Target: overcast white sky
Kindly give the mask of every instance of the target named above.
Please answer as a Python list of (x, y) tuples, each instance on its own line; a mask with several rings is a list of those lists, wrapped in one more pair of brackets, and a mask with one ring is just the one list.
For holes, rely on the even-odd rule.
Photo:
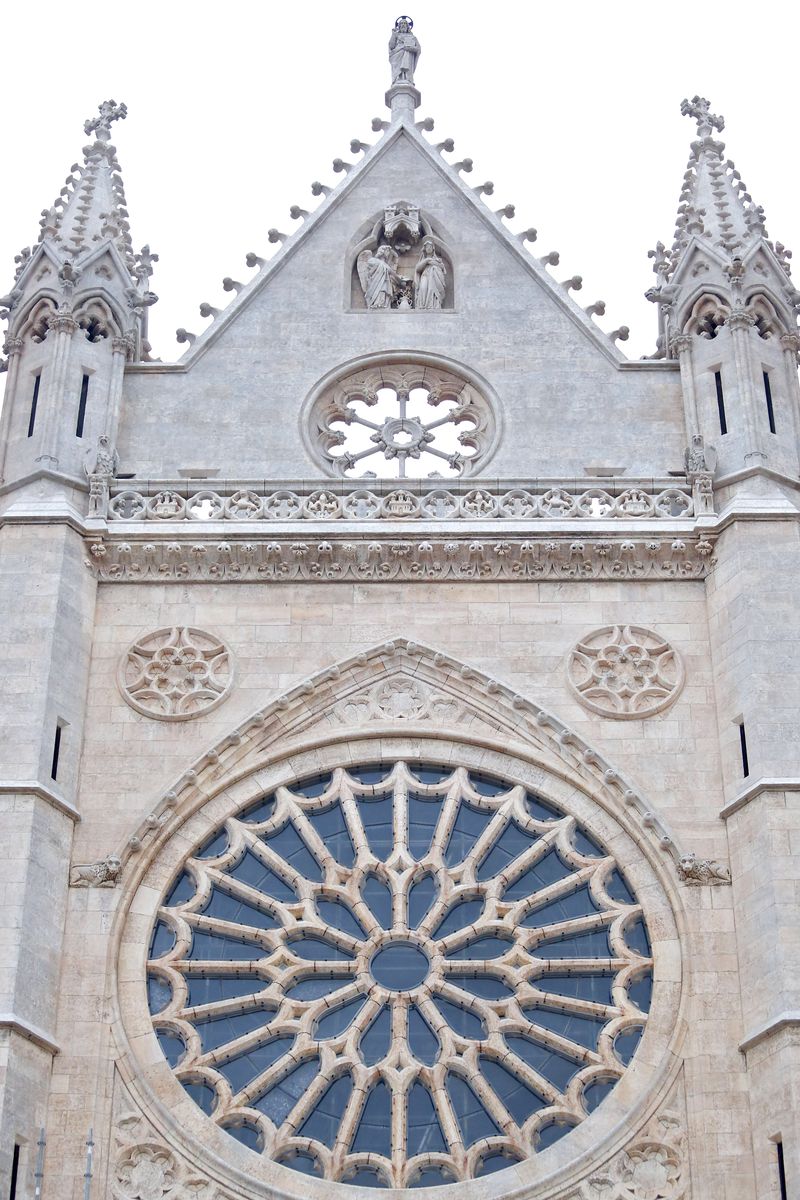
[[(161, 256), (152, 284), (161, 301), (150, 313), (154, 353), (166, 360), (180, 356), (174, 329), (202, 330), (199, 302), (225, 306), (222, 277), (250, 278), (243, 259), (250, 249), (269, 257), (268, 228), (291, 230), (290, 204), (313, 209), (310, 181), (336, 182), (331, 159), (349, 157), (350, 138), (372, 141), (371, 117), (385, 114), (383, 98), (389, 79), (386, 46), (400, 4), (377, 0), (283, 2), (140, 0), (134, 5), (73, 6), (41, 0), (34, 7), (8, 2), (3, 16), (5, 132), (1, 178), (0, 295), (13, 283), (13, 255), (37, 238), (40, 211), (51, 204), (86, 141), (81, 125), (107, 97), (128, 104), (129, 118), (114, 127), (136, 249), (146, 241)], [(561, 251), (556, 277), (584, 276), (580, 303), (607, 300), (606, 329), (629, 324), (632, 338), (623, 349), (633, 358), (653, 351), (656, 323), (654, 308), (642, 296), (653, 280), (646, 252), (659, 239), (671, 242), (678, 196), (695, 124), (679, 114), (680, 99), (700, 92), (726, 117), (724, 139), (756, 202), (765, 206), (770, 235), (797, 249), (800, 278), (800, 220), (796, 80), (791, 61), (800, 31), (796, 5), (767, 1), (701, 6), (696, 3), (527, 3), (511, 0), (493, 6), (463, 0), (408, 0), (423, 53), (415, 78), (424, 98), (419, 114), (435, 118), (435, 139), (455, 138), (456, 158), (473, 157), (472, 183), (494, 180), (493, 207), (515, 203), (514, 229), (538, 228), (536, 252)]]

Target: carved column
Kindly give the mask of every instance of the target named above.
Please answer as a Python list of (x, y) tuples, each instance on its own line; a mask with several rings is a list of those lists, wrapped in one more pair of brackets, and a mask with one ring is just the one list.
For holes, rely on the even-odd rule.
[(49, 337), (53, 337), (55, 342), (47, 376), (47, 384), (43, 407), (37, 461), (50, 459), (53, 466), (58, 466), (58, 432), (65, 394), (72, 336), (79, 327), (71, 312), (57, 312), (48, 319)]
[(692, 336), (684, 333), (674, 336), (670, 343), (670, 351), (673, 356), (678, 358), (680, 366), (685, 425), (687, 441), (691, 443), (693, 435), (700, 433), (697, 404), (697, 399), (692, 348)]
[(133, 332), (130, 331), (123, 335), (112, 338), (111, 344), (112, 352), (112, 361), (111, 376), (106, 401), (102, 432), (107, 434), (112, 445), (116, 443), (116, 436), (122, 400), (125, 364), (133, 358), (135, 342)]
[(798, 376), (798, 352), (800, 348), (800, 336), (796, 333), (785, 333), (780, 338), (780, 342), (783, 352), (787, 385), (787, 394), (792, 415), (792, 423), (795, 439), (795, 443), (800, 454), (800, 380)]
[(4, 482), (5, 474), (5, 466), (10, 430), (12, 409), (15, 405), (20, 358), (24, 343), (22, 338), (9, 338), (5, 340), (4, 349), (9, 361), (6, 386), (5, 399), (0, 417), (0, 482)]
[(740, 398), (740, 408), (745, 434), (745, 447), (744, 460), (746, 464), (766, 462), (767, 457), (754, 423), (755, 401), (751, 366), (749, 337), (756, 320), (754, 314), (740, 307), (732, 309), (726, 323), (730, 333)]

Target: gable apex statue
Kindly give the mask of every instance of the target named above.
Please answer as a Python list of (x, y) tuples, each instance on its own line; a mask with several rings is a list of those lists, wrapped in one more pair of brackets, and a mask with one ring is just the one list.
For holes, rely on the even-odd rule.
[(414, 85), (414, 73), (421, 50), (419, 42), (413, 33), (413, 20), (405, 14), (397, 18), (389, 42), (389, 58), (392, 75), (392, 84), (404, 83)]

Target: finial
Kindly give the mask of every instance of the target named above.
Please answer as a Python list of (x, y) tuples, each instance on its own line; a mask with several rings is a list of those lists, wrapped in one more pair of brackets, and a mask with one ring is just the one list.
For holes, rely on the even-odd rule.
[(722, 132), (725, 126), (724, 118), (710, 112), (710, 101), (696, 94), (691, 101), (684, 99), (681, 104), (681, 115), (693, 117), (697, 122), (698, 133), (701, 138), (710, 137), (713, 129)]
[(98, 106), (99, 116), (88, 120), (84, 124), (84, 131), (87, 136), (96, 133), (98, 140), (105, 142), (110, 140), (110, 127), (113, 122), (120, 119), (125, 119), (127, 115), (127, 107), (124, 103), (119, 105), (112, 99), (104, 102)]
[(421, 51), (420, 43), (412, 32), (414, 23), (408, 15), (401, 15), (395, 22), (390, 38), (388, 50), (391, 73), (391, 85), (385, 99), (394, 119), (405, 115), (410, 117), (419, 105), (421, 97), (414, 85), (414, 73)]

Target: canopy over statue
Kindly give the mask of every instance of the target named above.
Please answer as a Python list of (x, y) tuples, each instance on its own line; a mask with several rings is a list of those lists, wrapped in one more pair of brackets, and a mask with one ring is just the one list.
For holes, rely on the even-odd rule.
[(415, 67), (421, 51), (420, 45), (413, 33), (413, 21), (410, 17), (403, 15), (396, 20), (389, 44), (389, 58), (392, 74), (392, 84), (403, 83), (413, 84)]

